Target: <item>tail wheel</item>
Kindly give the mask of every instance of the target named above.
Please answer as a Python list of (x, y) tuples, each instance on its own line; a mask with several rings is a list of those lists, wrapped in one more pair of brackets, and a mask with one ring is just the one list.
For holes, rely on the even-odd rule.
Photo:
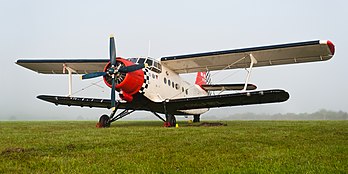
[(193, 115), (194, 119), (193, 117), (193, 122), (200, 122), (200, 115)]
[(101, 128), (106, 127), (110, 127), (110, 123), (109, 120), (110, 119), (108, 115), (102, 115), (99, 120), (99, 121), (96, 126), (96, 127)]

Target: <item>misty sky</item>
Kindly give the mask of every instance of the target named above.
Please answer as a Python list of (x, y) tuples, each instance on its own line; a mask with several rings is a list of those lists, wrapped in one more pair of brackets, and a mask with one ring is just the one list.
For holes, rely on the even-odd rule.
[[(343, 110), (348, 113), (348, 95), (347, 91), (348, 61), (346, 57), (348, 49), (347, 2), (338, 0), (327, 1), (322, 0), (298, 1), (228, 1), (151, 1), (94, 1), (80, 0), (72, 1), (62, 0), (58, 1), (40, 0), (23, 1), (15, 0), (0, 0), (0, 67), (0, 77), (1, 81), (0, 90), (1, 101), (0, 120), (15, 116), (19, 119), (25, 119), (32, 116), (43, 118), (45, 117), (54, 119), (65, 118), (74, 119), (78, 117), (97, 120), (101, 114), (110, 112), (105, 109), (92, 109), (76, 107), (56, 106), (52, 104), (36, 99), (37, 94), (45, 94), (66, 95), (68, 91), (68, 83), (67, 76), (61, 75), (41, 75), (14, 64), (18, 58), (108, 58), (109, 34), (113, 33), (116, 37), (118, 56), (125, 57), (148, 56), (148, 43), (151, 39), (151, 57), (158, 58), (165, 56), (230, 49), (320, 39), (332, 41), (336, 47), (336, 54), (330, 61), (304, 64), (273, 67), (255, 68), (251, 77), (251, 82), (257, 85), (259, 89), (267, 89), (278, 88), (287, 90), (290, 94), (290, 99), (284, 103), (214, 109), (205, 115), (221, 115), (246, 112), (263, 113), (314, 112), (322, 108), (335, 111)], [(218, 73), (214, 77), (213, 82), (221, 83), (244, 82), (245, 70), (230, 70)], [(75, 95), (81, 96), (109, 98), (110, 89), (101, 81), (100, 87), (93, 86)], [(73, 91), (77, 91), (99, 80), (93, 80), (81, 81), (77, 75), (74, 79)], [(185, 78), (193, 81), (195, 75), (186, 75)], [(147, 115), (147, 113), (141, 112), (133, 115)]]

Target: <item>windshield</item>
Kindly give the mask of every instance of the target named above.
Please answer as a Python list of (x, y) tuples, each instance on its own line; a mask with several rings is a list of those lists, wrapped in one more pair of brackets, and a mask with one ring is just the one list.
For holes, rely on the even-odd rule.
[(149, 57), (148, 58), (144, 58), (140, 57), (142, 58), (129, 58), (128, 60), (136, 64), (140, 64), (147, 63), (148, 65), (148, 69), (157, 73), (161, 73), (162, 69), (161, 64), (156, 60)]

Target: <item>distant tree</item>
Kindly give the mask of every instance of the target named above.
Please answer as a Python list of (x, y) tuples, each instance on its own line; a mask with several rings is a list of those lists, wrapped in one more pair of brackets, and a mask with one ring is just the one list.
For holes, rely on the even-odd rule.
[(280, 114), (282, 113), (272, 114), (265, 114), (245, 113), (240, 113), (224, 116), (211, 116), (205, 117), (206, 119), (215, 120), (220, 120), (218, 119), (225, 120), (348, 120), (348, 113), (341, 111), (336, 112), (323, 109), (313, 113), (297, 113), (299, 114), (292, 113)]

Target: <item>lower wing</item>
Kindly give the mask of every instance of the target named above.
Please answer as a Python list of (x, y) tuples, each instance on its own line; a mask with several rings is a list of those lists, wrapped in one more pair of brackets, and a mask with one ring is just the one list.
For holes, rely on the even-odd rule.
[[(258, 91), (228, 94), (208, 96), (187, 98), (173, 99), (169, 100), (165, 102), (165, 106), (168, 113), (176, 113), (180, 110), (184, 110), (206, 108), (211, 108), (231, 106), (260, 104), (269, 103), (283, 102), (289, 99), (289, 95), (286, 91), (278, 89), (272, 90), (262, 90)], [(53, 103), (57, 105), (79, 106), (84, 107), (91, 107), (110, 108), (110, 100), (108, 99), (83, 98), (77, 97), (51, 96), (51, 95), (39, 95), (38, 98), (45, 101)], [(125, 102), (121, 102), (119, 107), (120, 109), (139, 110), (146, 110), (155, 112), (164, 113), (164, 102), (153, 102), (149, 100), (140, 99), (142, 100), (140, 101), (135, 100), (130, 103)]]

